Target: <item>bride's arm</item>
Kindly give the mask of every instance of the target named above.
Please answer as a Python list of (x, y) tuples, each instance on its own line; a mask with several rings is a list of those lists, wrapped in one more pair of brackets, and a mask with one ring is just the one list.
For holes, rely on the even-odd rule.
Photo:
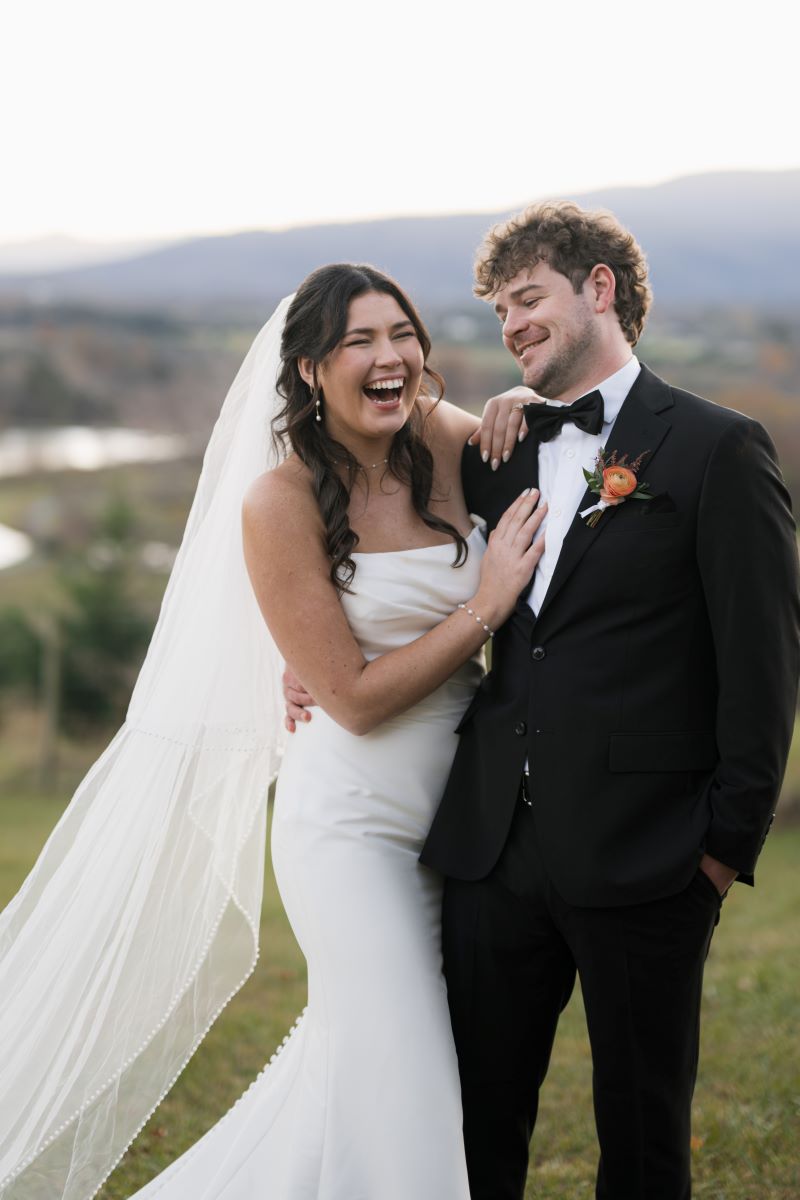
[[(349, 731), (361, 735), (418, 702), (438, 687), (487, 640), (487, 633), (473, 617), (458, 609), (425, 635), (368, 663), (349, 628), (336, 590), (331, 581), (319, 510), (306, 484), (278, 470), (261, 477), (248, 492), (242, 512), (245, 556), (255, 594), (271, 633), (286, 662), (326, 712)], [(542, 554), (543, 540), (531, 543), (544, 514), (534, 508), (538, 493), (518, 497), (493, 532), (482, 563), (480, 588), (464, 601), (493, 629), (505, 620)]]

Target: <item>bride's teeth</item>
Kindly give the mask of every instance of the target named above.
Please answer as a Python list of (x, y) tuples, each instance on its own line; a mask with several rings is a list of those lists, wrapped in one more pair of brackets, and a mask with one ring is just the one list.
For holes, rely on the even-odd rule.
[[(396, 404), (400, 399), (405, 383), (403, 378), (377, 381), (370, 384), (364, 385), (364, 391), (375, 404), (382, 405)], [(380, 397), (381, 390), (390, 393), (385, 397)]]

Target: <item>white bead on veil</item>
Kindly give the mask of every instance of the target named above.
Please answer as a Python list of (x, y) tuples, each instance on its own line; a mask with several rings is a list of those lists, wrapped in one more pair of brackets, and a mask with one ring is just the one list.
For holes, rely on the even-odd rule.
[(278, 461), (270, 438), (282, 328), (290, 298), (283, 301), (257, 337), (230, 389), (208, 447), (196, 495), (153, 638), (132, 698), (126, 722), (77, 790), (22, 888), (0, 917), (0, 1196), (5, 1200), (86, 1200), (95, 1193), (182, 1069), (224, 1006), (249, 976), (256, 962), (263, 873), (267, 790), (283, 750), (281, 661), (253, 597), (242, 554), (240, 519), (241, 501), (251, 481)]

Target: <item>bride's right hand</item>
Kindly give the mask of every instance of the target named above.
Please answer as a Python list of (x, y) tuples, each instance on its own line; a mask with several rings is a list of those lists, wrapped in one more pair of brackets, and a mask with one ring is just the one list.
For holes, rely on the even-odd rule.
[(536, 535), (546, 515), (547, 503), (538, 504), (540, 493), (536, 488), (524, 492), (507, 508), (489, 537), (488, 546), (481, 563), (481, 577), (479, 587), (470, 605), (492, 629), (497, 629), (510, 615), (521, 592), (529, 581), (544, 551), (544, 534)]

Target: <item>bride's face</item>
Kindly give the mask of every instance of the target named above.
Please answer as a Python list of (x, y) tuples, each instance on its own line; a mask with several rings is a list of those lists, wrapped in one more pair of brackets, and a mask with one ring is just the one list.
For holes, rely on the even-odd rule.
[(393, 296), (384, 293), (368, 292), (350, 302), (345, 335), (318, 370), (318, 382), (323, 392), (323, 418), (330, 436), (347, 443), (347, 435), (384, 439), (395, 434), (408, 420), (420, 385), (424, 362), (423, 351), (413, 325)]

